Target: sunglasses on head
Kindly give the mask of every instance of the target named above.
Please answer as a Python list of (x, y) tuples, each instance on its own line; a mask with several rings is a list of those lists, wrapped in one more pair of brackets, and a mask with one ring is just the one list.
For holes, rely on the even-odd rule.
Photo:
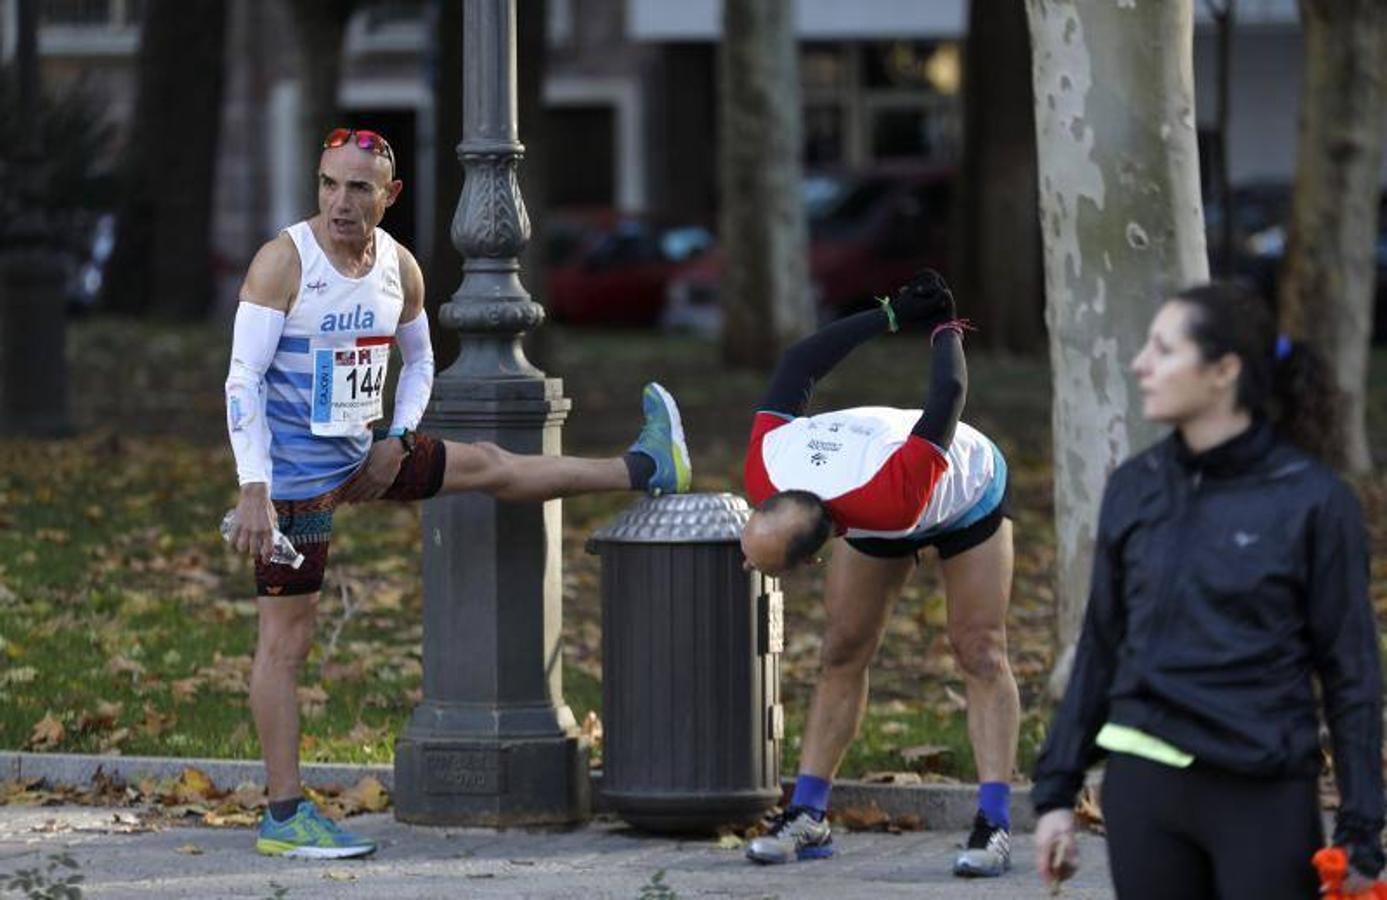
[(378, 133), (370, 130), (360, 129), (337, 128), (330, 131), (323, 143), (323, 149), (338, 148), (352, 142), (359, 148), (386, 158), (390, 165), (392, 180), (395, 173), (395, 160), (392, 149), (384, 137)]

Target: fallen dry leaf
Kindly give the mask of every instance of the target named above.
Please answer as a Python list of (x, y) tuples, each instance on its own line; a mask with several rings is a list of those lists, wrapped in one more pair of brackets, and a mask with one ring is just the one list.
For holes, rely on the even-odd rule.
[(949, 768), (952, 756), (952, 750), (947, 746), (927, 744), (902, 748), (897, 751), (899, 755), (905, 762), (917, 764), (917, 768), (929, 771), (939, 771)]
[(215, 785), (208, 775), (200, 769), (190, 766), (183, 769), (174, 785), (171, 793), (174, 800), (180, 803), (195, 803), (215, 799), (222, 795), (217, 790)]
[(877, 772), (867, 772), (860, 778), (864, 782), (900, 785), (918, 785), (924, 783), (921, 775), (916, 772), (907, 772), (889, 771)]
[(923, 820), (919, 815), (911, 813), (906, 813), (893, 817), (890, 828), (892, 831), (909, 832), (921, 831), (924, 827)]
[(261, 816), (259, 812), (251, 811), (229, 803), (224, 803), (216, 809), (208, 812), (203, 817), (203, 823), (212, 827), (251, 827), (259, 824)]
[(50, 711), (35, 725), (26, 746), (30, 749), (40, 751), (51, 749), (61, 744), (65, 737), (65, 727)]
[(202, 855), (206, 851), (200, 846), (190, 842), (177, 847), (175, 852), (187, 855)]
[(886, 813), (874, 802), (870, 802), (866, 807), (853, 806), (836, 810), (836, 816), (839, 822), (850, 831), (879, 831), (884, 830), (890, 825), (891, 817)]
[(329, 869), (323, 873), (323, 878), (327, 880), (346, 882), (352, 882), (356, 881), (358, 877), (356, 874), (346, 870), (339, 870)]
[(19, 796), (29, 791), (39, 788), (43, 783), (43, 778), (29, 778), (0, 781), (0, 803), (7, 802), (10, 798)]
[(144, 708), (144, 715), (142, 730), (148, 737), (156, 737), (173, 726), (176, 722), (176, 717), (173, 713), (162, 714), (155, 710), (152, 705), (147, 704)]
[(123, 708), (122, 704), (99, 700), (95, 710), (85, 712), (80, 716), (76, 725), (76, 730), (80, 732), (89, 731), (108, 730), (113, 727)]
[(225, 804), (232, 804), (250, 810), (259, 810), (267, 805), (265, 790), (261, 785), (249, 781), (241, 783), (225, 800)]
[(218, 652), (214, 652), (213, 665), (200, 668), (197, 675), (205, 679), (207, 686), (215, 690), (231, 693), (249, 693), (249, 676), (254, 662), (249, 655), (229, 657), (224, 657)]
[(170, 690), (176, 702), (186, 702), (194, 699), (205, 679), (196, 676), (177, 680), (170, 683)]
[(368, 775), (362, 777), (355, 785), (341, 792), (338, 798), (339, 803), (347, 814), (358, 811), (367, 812), (379, 812), (390, 806), (390, 796), (379, 780), (372, 776)]
[(352, 745), (365, 746), (381, 740), (386, 734), (388, 729), (384, 727), (373, 727), (363, 722), (358, 721), (348, 733), (345, 740)]
[(724, 831), (719, 834), (716, 845), (719, 849), (730, 850), (735, 850), (740, 848), (746, 843), (741, 837), (734, 833), (729, 831)]
[(368, 661), (362, 657), (357, 657), (346, 663), (330, 662), (323, 664), (321, 672), (323, 682), (346, 681), (360, 681), (368, 674)]
[(128, 674), (136, 678), (144, 675), (145, 669), (143, 665), (122, 655), (118, 655), (108, 660), (107, 667), (108, 671), (114, 675)]
[(119, 750), (120, 744), (129, 738), (131, 729), (122, 727), (111, 732), (103, 737), (100, 746), (101, 753), (108, 753)]
[(323, 815), (334, 820), (344, 818), (345, 812), (334, 798), (341, 790), (340, 785), (324, 785), (320, 790), (304, 784), (303, 789), (303, 796), (315, 804)]

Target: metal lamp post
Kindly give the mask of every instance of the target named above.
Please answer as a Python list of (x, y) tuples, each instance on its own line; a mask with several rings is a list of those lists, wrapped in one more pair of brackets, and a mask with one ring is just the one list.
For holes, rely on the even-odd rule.
[[(423, 510), (423, 698), (395, 746), (396, 818), (422, 824), (503, 826), (574, 822), (589, 815), (587, 754), (561, 691), (561, 502), (510, 504), (469, 492), (427, 501)], [(452, 242), (465, 258), (463, 284), (439, 313), (441, 322), (462, 332), (459, 359), (437, 379), (424, 426), (431, 434), (462, 442), (490, 441), (519, 453), (560, 453), (561, 426), (570, 406), (559, 379), (547, 377), (525, 359), (520, 336), (543, 323), (544, 312), (520, 283), (518, 256), (531, 236), (515, 173), (524, 149), (517, 135), (516, 9), (514, 0), (464, 0), (463, 138), (457, 150), (467, 176), (451, 229)]]

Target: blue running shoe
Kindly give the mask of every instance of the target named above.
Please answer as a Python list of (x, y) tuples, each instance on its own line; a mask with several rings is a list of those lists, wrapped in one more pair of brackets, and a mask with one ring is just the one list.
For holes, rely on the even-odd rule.
[(361, 838), (343, 829), (330, 819), (322, 815), (310, 801), (304, 800), (299, 803), (296, 813), (284, 822), (276, 822), (267, 810), (262, 819), (256, 849), (260, 854), (293, 858), (336, 859), (363, 856), (376, 851), (376, 842)]
[(653, 496), (688, 492), (691, 482), (691, 465), (679, 411), (673, 398), (660, 384), (652, 382), (646, 385), (642, 394), (642, 400), (645, 424), (635, 443), (630, 448), (630, 452), (639, 452), (651, 458), (655, 464), (655, 471), (646, 486), (647, 492)]

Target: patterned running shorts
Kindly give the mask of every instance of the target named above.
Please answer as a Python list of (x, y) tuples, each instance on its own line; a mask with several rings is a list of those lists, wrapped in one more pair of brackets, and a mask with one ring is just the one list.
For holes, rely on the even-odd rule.
[[(354, 475), (340, 486), (318, 496), (301, 500), (273, 500), (279, 528), (305, 558), (298, 570), (285, 565), (265, 563), (257, 557), (255, 567), (257, 596), (291, 596), (315, 593), (322, 588), (332, 530), (333, 514), (342, 492), (358, 476)], [(422, 500), (435, 496), (442, 487), (446, 461), (445, 445), (443, 441), (417, 432), (414, 452), (404, 460), (395, 479), (380, 499), (402, 501)]]

